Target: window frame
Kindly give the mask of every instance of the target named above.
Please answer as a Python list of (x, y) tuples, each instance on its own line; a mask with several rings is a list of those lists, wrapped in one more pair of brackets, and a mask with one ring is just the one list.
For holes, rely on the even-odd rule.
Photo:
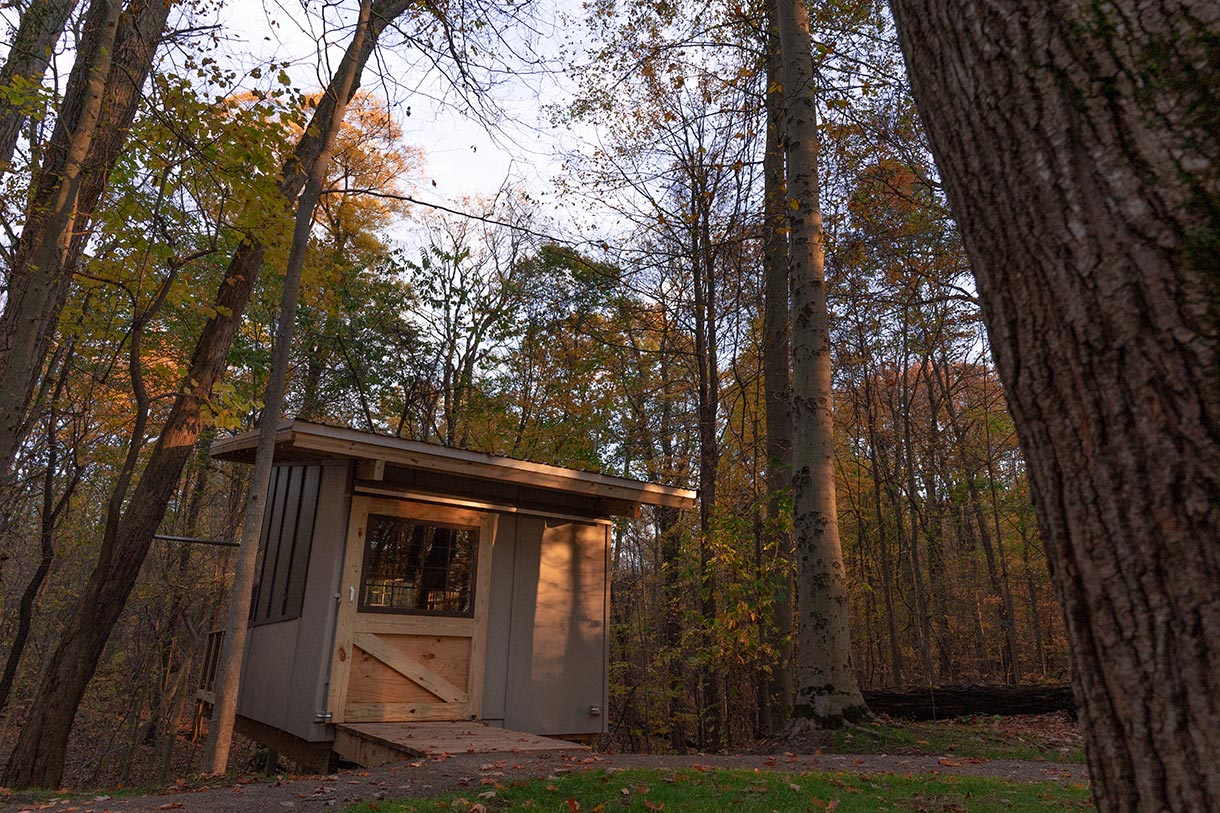
[[(478, 583), (483, 525), (415, 516), (410, 510), (385, 510), (388, 506), (375, 503), (370, 505), (365, 518), (365, 529), (357, 590), (356, 612), (362, 614), (376, 614), (392, 616), (404, 616), (471, 619), (475, 617), (478, 595)], [(366, 606), (365, 601), (368, 571), (368, 559), (372, 537), (368, 529), (374, 516), (429, 527), (442, 528), (472, 532), (470, 560), (468, 611), (432, 610), (426, 609)]]

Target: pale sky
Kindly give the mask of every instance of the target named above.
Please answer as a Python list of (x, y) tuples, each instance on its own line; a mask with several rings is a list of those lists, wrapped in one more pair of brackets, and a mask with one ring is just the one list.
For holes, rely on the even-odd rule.
[[(426, 157), (425, 177), (417, 189), (419, 198), (451, 205), (466, 195), (492, 195), (509, 179), (521, 182), (539, 195), (559, 169), (559, 141), (541, 114), (539, 99), (558, 99), (554, 78), (509, 76), (493, 90), (492, 96), (510, 115), (497, 126), (502, 133), (494, 139), (483, 126), (437, 98), (442, 90), (433, 72), (416, 63), (418, 54), (407, 49), (381, 49), (381, 64), (365, 70), (364, 89), (393, 100), (406, 143), (422, 148)], [(225, 49), (249, 67), (275, 60), (292, 62), (289, 73), (302, 89), (319, 87), (330, 72), (324, 68), (319, 77), (317, 44), (323, 27), (316, 11), (320, 4), (310, 3), (310, 13), (302, 12), (299, 0), (230, 0), (218, 17), (230, 41)], [(536, 17), (542, 38), (563, 35), (551, 21), (556, 17), (555, 0), (541, 0)], [(338, 10), (327, 10), (328, 24), (354, 22), (354, 3), (349, 0)], [(330, 58), (336, 61), (348, 39), (348, 30), (331, 32)]]

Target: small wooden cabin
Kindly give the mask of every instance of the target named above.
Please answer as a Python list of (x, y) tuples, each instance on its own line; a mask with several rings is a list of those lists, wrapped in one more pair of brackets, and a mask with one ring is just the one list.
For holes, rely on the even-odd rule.
[[(238, 709), (240, 730), (280, 752), (316, 766), (330, 756), (338, 725), (471, 720), (530, 734), (577, 737), (605, 732), (608, 683), (611, 516), (636, 515), (641, 504), (693, 508), (695, 491), (294, 420), (281, 426), (263, 529)], [(217, 440), (210, 451), (218, 459), (251, 462), (258, 433)]]

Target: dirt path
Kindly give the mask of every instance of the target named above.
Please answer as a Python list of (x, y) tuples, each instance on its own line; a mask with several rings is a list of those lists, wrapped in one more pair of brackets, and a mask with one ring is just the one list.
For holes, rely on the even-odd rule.
[(231, 781), (135, 796), (86, 795), (21, 804), (15, 800), (0, 804), (2, 813), (43, 810), (67, 813), (142, 813), (146, 811), (180, 810), (184, 813), (249, 813), (253, 811), (338, 811), (357, 801), (410, 796), (426, 796), (468, 788), (477, 793), (485, 785), (575, 771), (638, 768), (679, 768), (697, 766), (729, 769), (740, 768), (795, 772), (814, 770), (864, 773), (937, 774), (987, 776), (1022, 781), (1087, 782), (1087, 772), (1083, 765), (1007, 760), (977, 760), (955, 757), (862, 755), (770, 756), (650, 756), (577, 752), (534, 755), (465, 755), (386, 766), (371, 770), (349, 770), (332, 776)]

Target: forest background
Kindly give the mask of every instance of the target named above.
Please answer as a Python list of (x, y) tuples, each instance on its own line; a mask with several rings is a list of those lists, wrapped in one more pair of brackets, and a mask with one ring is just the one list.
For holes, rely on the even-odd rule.
[[(377, 69), (349, 110), (311, 233), (286, 413), (323, 422), (701, 489), (701, 511), (691, 515), (657, 509), (614, 526), (611, 733), (615, 746), (650, 751), (741, 746), (783, 721), (775, 702), (788, 647), (784, 614), (790, 532), (767, 479), (784, 467), (783, 388), (765, 375), (787, 352), (763, 271), (768, 81), (765, 11), (727, 4), (600, 2), (574, 9), (464, 6), (447, 27), (425, 14), (403, 18), (379, 45)], [(268, 249), (221, 379), (205, 403), (207, 424), (172, 494), (160, 534), (223, 541), (237, 538), (246, 470), (209, 461), (207, 446), (219, 434), (252, 428), (265, 384), (291, 222), (279, 205), (278, 175), (324, 85), (331, 50), (241, 46), (250, 33), (223, 8), (202, 3), (174, 5), (126, 140), (92, 215), (4, 489), (0, 538), (0, 749), (7, 753), (27, 713), (43, 668), (166, 422), (204, 326), (224, 308), (213, 300), (231, 254), (255, 233)], [(823, 207), (832, 316), (839, 513), (849, 584), (856, 671), (863, 686), (1067, 680), (1066, 647), (1013, 426), (991, 361), (968, 266), (906, 84), (892, 22), (883, 4), (840, 2), (813, 21), (821, 107)], [(182, 738), (206, 633), (223, 624), (232, 550), (160, 539), (151, 549), (83, 702), (66, 775), (75, 784), (171, 777), (190, 765)], [(70, 13), (46, 77), (3, 100), (24, 118), (0, 191), (6, 266), (16, 252), (90, 4), (59, 3)], [(437, 108), (464, 116), (509, 153), (537, 129), (550, 134), (519, 149), (558, 157), (490, 172), (468, 131), (433, 120)], [(355, 5), (272, 11), (301, 17), (322, 42), (343, 43)]]

